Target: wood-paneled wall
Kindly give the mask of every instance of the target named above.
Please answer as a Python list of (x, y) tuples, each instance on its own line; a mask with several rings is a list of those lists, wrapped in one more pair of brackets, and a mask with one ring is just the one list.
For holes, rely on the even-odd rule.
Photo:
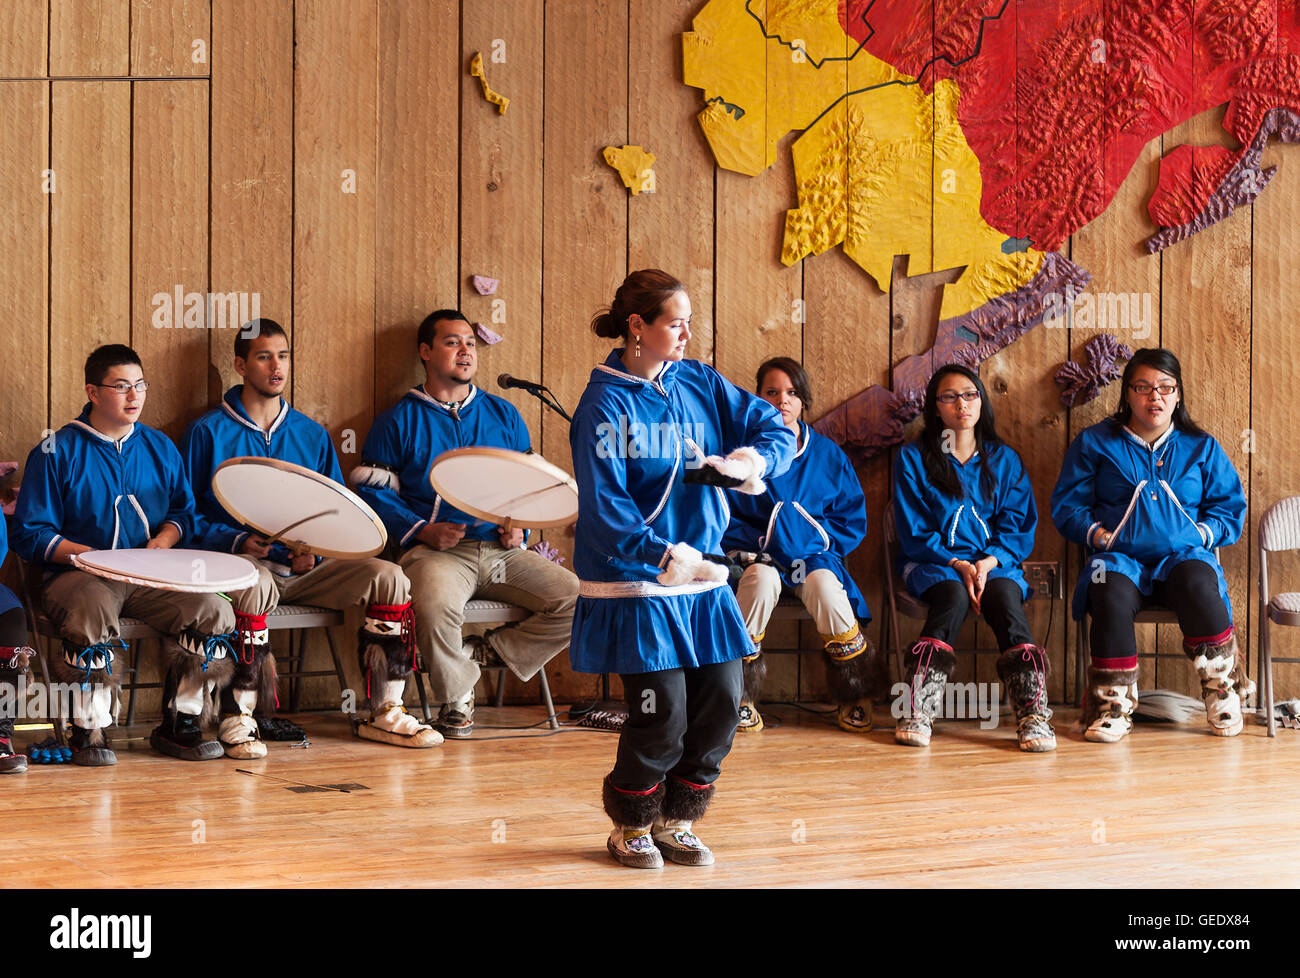
[[(787, 268), (778, 261), (785, 209), (796, 203), (788, 152), (756, 179), (717, 169), (695, 120), (702, 94), (681, 84), (681, 38), (702, 0), (1, 0), (0, 5), (0, 273), (8, 395), (0, 400), (0, 459), (22, 459), (46, 428), (64, 424), (82, 405), (81, 364), (93, 345), (118, 340), (138, 347), (152, 383), (146, 420), (175, 437), (232, 382), (231, 334), (214, 329), (154, 328), (152, 296), (173, 291), (259, 294), (262, 312), (291, 329), (295, 359), (292, 400), (333, 432), (345, 469), (354, 464), (372, 418), (419, 378), (413, 327), (433, 307), (456, 304), (506, 338), (480, 351), (479, 377), (490, 390), (499, 371), (543, 379), (570, 408), (607, 347), (586, 326), (629, 269), (662, 265), (689, 283), (695, 310), (693, 352), (744, 386), (767, 355), (802, 357), (815, 379), (816, 416), (872, 383), (888, 383), (893, 364), (933, 343), (940, 285), (956, 272), (910, 277), (901, 259), (887, 295), (838, 250)], [(1300, 218), (1300, 177), (1292, 149), (1268, 150), (1282, 170), (1254, 206), (1153, 258), (1140, 245), (1153, 229), (1144, 211), (1161, 155), (1180, 143), (1217, 141), (1222, 110), (1193, 120), (1149, 145), (1108, 211), (1069, 241), (1065, 252), (1094, 275), (1091, 291), (1150, 294), (1156, 317), (1149, 338), (1119, 337), (1134, 346), (1164, 343), (1183, 358), (1190, 406), (1236, 462), (1250, 499), (1250, 534), (1224, 555), (1236, 617), (1254, 658), (1258, 569), (1255, 529), (1269, 502), (1300, 489), (1290, 438), (1299, 421), (1285, 300)], [(1074, 556), (1048, 520), (1048, 499), (1068, 439), (1112, 409), (1117, 392), (1067, 413), (1050, 375), (1097, 331), (1037, 328), (982, 367), (1004, 433), (1022, 453), (1037, 490), (1041, 521), (1035, 558), (1068, 564), (1067, 594), (1075, 578)], [(874, 609), (882, 608), (878, 515), (888, 496), (889, 456), (861, 467), (873, 532), (850, 563)], [(1053, 698), (1061, 698), (1076, 655), (1066, 604), (1034, 603), (1034, 625), (1051, 649)], [(655, 194), (630, 197), (599, 151), (625, 142), (644, 145), (657, 156)], [(541, 451), (560, 466), (570, 462), (566, 425), (525, 395), (511, 391)], [(769, 695), (815, 697), (824, 691), (819, 660), (791, 657), (772, 662)], [(1144, 683), (1194, 692), (1190, 667), (1174, 658), (1144, 665)], [(562, 700), (593, 692), (596, 680), (570, 673), (562, 656), (549, 670)], [(484, 52), (490, 84), (512, 100), (501, 116), (466, 71), (476, 51)], [(1274, 561), (1274, 588), (1300, 587), (1300, 562)], [(994, 679), (992, 659), (964, 657), (958, 678)], [(1142, 647), (1177, 653), (1177, 634), (1146, 627)], [(496, 297), (480, 297), (468, 284), (473, 273), (501, 279)], [(1279, 694), (1300, 693), (1300, 671), (1279, 665)], [(315, 706), (334, 702), (332, 683), (308, 686)], [(1300, 645), (1280, 634), (1276, 652), (1295, 656)], [(549, 535), (567, 553), (565, 534)]]

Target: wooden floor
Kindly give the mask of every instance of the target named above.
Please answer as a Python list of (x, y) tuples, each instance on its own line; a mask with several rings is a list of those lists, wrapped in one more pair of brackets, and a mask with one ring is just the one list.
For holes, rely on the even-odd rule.
[[(302, 716), (313, 743), (305, 750), (277, 742), (263, 761), (187, 763), (159, 756), (149, 749), (145, 726), (117, 738), (120, 764), (107, 770), (43, 765), (0, 780), (0, 808), (11, 844), (0, 848), (0, 880), (9, 887), (361, 886), (604, 887), (747, 886), (1021, 887), (1298, 885), (1300, 873), (1300, 731), (1281, 730), (1273, 741), (1253, 722), (1236, 740), (1214, 738), (1203, 723), (1180, 726), (1143, 724), (1121, 745), (1087, 745), (1071, 727), (1074, 711), (1058, 713), (1058, 752), (1023, 756), (1014, 746), (1010, 728), (981, 731), (975, 721), (942, 724), (929, 750), (895, 746), (891, 727), (863, 735), (842, 734), (819, 717), (792, 707), (766, 707), (769, 730), (736, 738), (710, 817), (697, 827), (719, 856), (713, 868), (636, 871), (613, 865), (603, 849), (609, 826), (599, 804), (599, 781), (612, 762), (616, 735), (585, 731), (527, 740), (468, 741), (417, 752), (355, 740), (342, 717)], [(367, 790), (298, 793), (271, 779), (237, 773), (236, 767), (315, 784), (359, 783)], [(539, 719), (536, 708), (479, 709), (479, 723), (525, 724)]]

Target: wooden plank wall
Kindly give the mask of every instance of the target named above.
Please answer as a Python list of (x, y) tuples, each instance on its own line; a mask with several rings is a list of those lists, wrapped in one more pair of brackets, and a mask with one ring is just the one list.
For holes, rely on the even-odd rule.
[[(0, 293), (8, 297), (5, 354), (23, 370), (0, 407), (0, 459), (22, 459), (47, 427), (63, 424), (82, 406), (81, 361), (92, 346), (109, 340), (135, 343), (154, 381), (147, 420), (175, 437), (233, 381), (229, 331), (154, 327), (156, 296), (173, 291), (257, 294), (261, 311), (290, 329), (294, 348), (293, 401), (331, 429), (345, 468), (353, 464), (373, 417), (420, 376), (413, 327), (434, 306), (455, 305), (505, 338), (480, 352), (480, 378), (490, 391), (499, 372), (543, 379), (571, 409), (608, 346), (587, 328), (629, 269), (661, 265), (689, 283), (694, 310), (692, 352), (747, 388), (765, 356), (802, 357), (815, 382), (814, 418), (870, 384), (888, 382), (893, 365), (933, 343), (941, 287), (957, 269), (912, 276), (901, 259), (887, 295), (837, 249), (787, 269), (778, 261), (785, 210), (796, 203), (788, 136), (771, 168), (753, 179), (717, 169), (697, 123), (701, 93), (682, 84), (681, 40), (702, 0), (460, 0), (8, 0), (0, 5)], [(1250, 498), (1250, 538), (1224, 553), (1234, 607), (1255, 658), (1258, 519), (1271, 501), (1300, 488), (1289, 440), (1300, 419), (1287, 355), (1286, 289), (1300, 208), (1300, 164), (1291, 148), (1271, 147), (1265, 159), (1282, 168), (1257, 205), (1154, 258), (1140, 246), (1152, 229), (1145, 212), (1160, 156), (1182, 142), (1220, 141), (1220, 108), (1149, 144), (1109, 209), (1061, 250), (1093, 274), (1092, 291), (1152, 297), (1152, 335), (1120, 338), (1135, 346), (1164, 343), (1182, 356), (1193, 410), (1237, 463)], [(1050, 526), (1047, 501), (1068, 439), (1112, 410), (1116, 391), (1069, 413), (1060, 406), (1051, 372), (1109, 324), (1033, 331), (982, 368), (1003, 432), (1021, 452), (1036, 487), (1041, 519), (1036, 559), (1067, 563), (1066, 594), (1077, 578), (1076, 557)], [(860, 467), (873, 532), (850, 562), (877, 616), (868, 634), (880, 645), (879, 513), (889, 495), (890, 452)], [(1073, 695), (1074, 632), (1064, 603), (1033, 608), (1040, 638), (1051, 621), (1052, 697)], [(604, 145), (641, 144), (656, 154), (656, 193), (632, 198), (599, 154)], [(784, 657), (772, 663), (769, 696), (816, 698), (825, 691), (818, 659)], [(567, 426), (521, 392), (511, 392), (543, 454), (568, 466)], [(1175, 658), (1144, 665), (1143, 684), (1193, 691), (1191, 671)], [(591, 694), (595, 679), (571, 674), (562, 656), (548, 670), (560, 700)], [(466, 68), (482, 52), (491, 84), (512, 100), (506, 116), (487, 103)], [(1144, 628), (1142, 648), (1178, 652), (1173, 629)], [(1273, 589), (1294, 588), (1300, 563), (1275, 561)], [(1300, 666), (1278, 666), (1280, 695), (1300, 694)], [(993, 679), (992, 662), (965, 658), (958, 679)], [(496, 296), (479, 296), (468, 283), (474, 273), (501, 279)], [(333, 705), (332, 683), (307, 686), (305, 704)], [(1300, 645), (1279, 634), (1276, 654), (1297, 655)], [(546, 535), (569, 557), (571, 539), (555, 531)], [(775, 645), (797, 637), (789, 625), (773, 632)], [(786, 66), (767, 65), (770, 85)]]

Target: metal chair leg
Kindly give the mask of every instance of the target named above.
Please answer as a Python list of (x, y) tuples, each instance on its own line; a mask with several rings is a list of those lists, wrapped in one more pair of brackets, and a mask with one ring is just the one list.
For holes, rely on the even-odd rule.
[(341, 662), (333, 636), (333, 629), (327, 626), (324, 629), (328, 647), (332, 658), (337, 679), (339, 685), (340, 703), (347, 687), (346, 677)]
[(1274, 714), (1273, 695), (1273, 674), (1270, 641), (1270, 623), (1265, 610), (1265, 614), (1261, 621), (1261, 640), (1260, 697), (1266, 710), (1267, 733), (1270, 738), (1276, 737), (1276, 722)]
[(553, 730), (559, 730), (559, 725), (558, 719), (552, 699), (547, 676), (545, 670), (545, 666), (538, 672), (538, 679), (542, 697), (547, 713), (550, 728)]
[[(132, 726), (135, 720), (136, 702), (138, 678), (138, 662), (140, 645), (139, 641), (128, 643), (127, 656), (128, 661), (124, 669), (124, 678), (130, 677), (130, 687), (128, 697), (127, 727)], [(168, 708), (165, 702), (161, 705), (164, 711)]]
[(432, 715), (426, 693), (423, 671), (417, 669), (412, 670), (425, 724), (431, 724), (434, 718)]
[[(289, 634), (291, 671), (296, 672), (301, 671), (304, 656), (305, 637), (300, 629), (292, 629)], [(301, 688), (301, 677), (294, 675), (291, 679), (290, 704), (290, 711), (294, 713), (299, 712)]]
[(503, 703), (505, 687), (506, 669), (502, 668), (496, 671), (496, 676), (494, 680), (495, 693), (494, 694), (494, 706), (501, 707)]

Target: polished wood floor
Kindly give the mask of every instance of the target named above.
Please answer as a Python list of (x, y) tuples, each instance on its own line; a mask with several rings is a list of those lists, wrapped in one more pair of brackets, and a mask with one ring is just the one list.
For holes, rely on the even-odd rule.
[[(928, 750), (895, 746), (891, 728), (853, 736), (798, 708), (768, 706), (769, 730), (741, 737), (728, 760), (713, 811), (697, 828), (719, 856), (714, 868), (635, 871), (612, 864), (603, 848), (608, 825), (599, 805), (599, 781), (613, 760), (615, 734), (574, 730), (536, 739), (467, 741), (416, 752), (353, 739), (343, 717), (300, 716), (313, 741), (307, 750), (277, 743), (264, 761), (187, 763), (156, 755), (148, 748), (146, 726), (118, 734), (120, 764), (108, 770), (41, 765), (0, 780), (5, 843), (0, 849), (0, 880), (9, 887), (366, 886), (490, 887), (875, 886), (879, 887), (1296, 886), (1300, 881), (1300, 731), (1281, 730), (1273, 741), (1253, 722), (1236, 740), (1213, 738), (1204, 724), (1142, 725), (1121, 745), (1088, 745), (1071, 728), (1075, 712), (1058, 713), (1058, 752), (1031, 756), (1016, 751), (1008, 728), (983, 731), (976, 722), (943, 723)], [(479, 724), (531, 724), (537, 708), (479, 709)], [(283, 782), (236, 772), (237, 767), (311, 784), (361, 784), (365, 790), (296, 792)]]

